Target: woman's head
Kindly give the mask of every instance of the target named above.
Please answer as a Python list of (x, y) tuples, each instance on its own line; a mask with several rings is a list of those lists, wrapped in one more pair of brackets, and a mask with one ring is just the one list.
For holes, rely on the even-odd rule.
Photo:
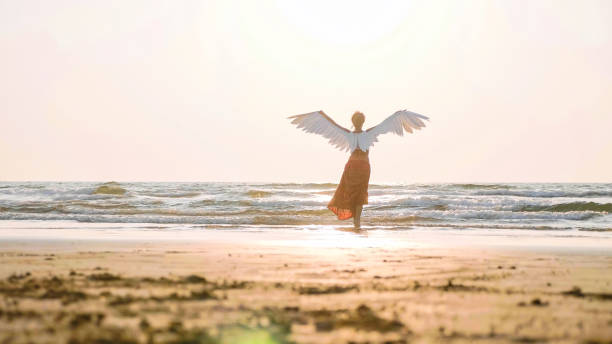
[(363, 113), (358, 111), (356, 111), (352, 116), (351, 120), (355, 128), (355, 129), (360, 130), (362, 129), (363, 124), (365, 120), (365, 117)]

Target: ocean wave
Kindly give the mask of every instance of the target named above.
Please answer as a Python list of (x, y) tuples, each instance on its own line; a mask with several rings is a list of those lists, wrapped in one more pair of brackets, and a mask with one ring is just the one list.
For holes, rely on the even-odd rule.
[(370, 184), (369, 187), (369, 189), (374, 189), (372, 190), (380, 189), (384, 190), (389, 189), (403, 189), (407, 187), (407, 186), (400, 185), (386, 184)]
[[(192, 217), (124, 216), (86, 215), (72, 214), (68, 215), (20, 214), (9, 216), (0, 213), (0, 220), (35, 220), (58, 221), (72, 221), (86, 223), (130, 223), (180, 225), (203, 225), (217, 227), (248, 226), (293, 226), (298, 229), (306, 227), (315, 229), (321, 226), (344, 226), (352, 224), (350, 220), (341, 222), (336, 220), (335, 216), (317, 217), (271, 216), (260, 215), (251, 217), (227, 217), (222, 219), (211, 217), (196, 216)], [(385, 229), (409, 229), (413, 228), (450, 229), (478, 229), (533, 230), (572, 230), (606, 232), (612, 231), (611, 227), (589, 227), (585, 226), (577, 227), (558, 225), (545, 225), (534, 223), (504, 223), (452, 222), (442, 222), (437, 219), (417, 216), (407, 216), (403, 217), (375, 218), (365, 217), (363, 221), (364, 226)]]
[(195, 197), (201, 195), (201, 193), (199, 192), (184, 192), (180, 193), (143, 193), (142, 195), (151, 197), (168, 198), (190, 198)]
[(0, 189), (13, 189), (17, 188), (22, 189), (42, 189), (46, 187), (44, 185), (36, 184), (17, 184), (15, 185), (0, 185)]
[(394, 223), (392, 224), (401, 223), (406, 224), (410, 223), (429, 222), (440, 222), (439, 218), (432, 217), (428, 217), (414, 215), (410, 215), (406, 216), (384, 216), (372, 218), (367, 219), (377, 223), (383, 224)]
[(513, 188), (513, 186), (502, 184), (450, 184), (450, 186), (465, 189), (471, 190), (474, 189), (493, 189), (491, 190), (505, 189), (505, 190)]
[(324, 190), (326, 191), (321, 191), (315, 192), (315, 194), (320, 195), (328, 195), (330, 196), (334, 194), (335, 192), (335, 190)]
[(261, 184), (252, 184), (255, 186), (278, 189), (297, 189), (295, 188), (304, 189), (320, 189), (335, 188), (339, 184), (333, 183), (263, 183)]
[(119, 195), (122, 195), (126, 193), (126, 190), (119, 185), (118, 183), (114, 182), (107, 182), (97, 187), (92, 193), (93, 194)]
[[(315, 226), (321, 224), (333, 225), (341, 224), (325, 206), (338, 185), (333, 183), (282, 184), (218, 183), (19, 183), (3, 182), (0, 187), (0, 220), (63, 220), (85, 222), (197, 224), (284, 225)], [(371, 184), (369, 201), (364, 210), (364, 221), (394, 227), (428, 226), (459, 227), (470, 224), (493, 227), (500, 225), (523, 226), (534, 228), (541, 226), (568, 226), (572, 228), (611, 228), (612, 221), (612, 194), (612, 184), (419, 184), (399, 185)], [(103, 185), (110, 185), (126, 190), (124, 194), (93, 194)]]
[(524, 205), (525, 201), (518, 201), (510, 199), (500, 199), (485, 197), (471, 197), (451, 195), (429, 196), (414, 195), (409, 197), (399, 197), (394, 199), (390, 199), (386, 196), (380, 197), (371, 197), (372, 208), (378, 210), (396, 210), (416, 208), (441, 210), (462, 209), (482, 209), (509, 210), (513, 209), (518, 205)]
[(38, 202), (28, 202), (26, 203), (20, 204), (12, 206), (0, 206), (0, 212), (5, 212), (28, 213), (37, 213), (42, 214), (54, 212), (65, 213), (65, 205), (61, 204), (54, 203)]
[(435, 218), (442, 221), (465, 220), (500, 221), (522, 221), (526, 220), (535, 221), (553, 221), (566, 220), (581, 221), (596, 218), (603, 216), (601, 212), (585, 211), (557, 212), (540, 211), (538, 212), (526, 212), (487, 210), (450, 210), (446, 211), (428, 210), (414, 210), (412, 213), (427, 217)]
[(587, 211), (598, 212), (612, 213), (612, 203), (608, 203), (584, 202), (571, 202), (569, 203), (565, 203), (550, 205), (529, 205), (518, 208), (516, 211), (527, 212), (538, 212), (542, 211), (549, 212), (574, 212), (576, 211), (583, 212)]
[(435, 204), (431, 206), (430, 206), (424, 209), (429, 210), (437, 210), (444, 211), (449, 210), (449, 206), (444, 204)]
[(576, 228), (580, 231), (584, 231), (599, 232), (612, 232), (612, 227), (608, 228), (592, 228), (584, 227), (582, 228)]
[(612, 192), (608, 191), (571, 191), (549, 190), (526, 190), (518, 191), (508, 190), (507, 191), (499, 190), (485, 191), (487, 190), (475, 193), (476, 195), (489, 196), (513, 196), (517, 197), (540, 198), (559, 198), (563, 197), (568, 198), (578, 198), (601, 197), (612, 197)]
[[(282, 183), (273, 183), (269, 184), (263, 184), (259, 185), (267, 188), (284, 189), (291, 188), (295, 189), (296, 188), (308, 190), (309, 189), (336, 189), (338, 185), (337, 183)], [(393, 184), (369, 184), (369, 189), (387, 189), (402, 188), (406, 187), (405, 185)]]
[[(67, 214), (132, 216), (138, 215), (187, 217), (202, 216), (208, 217), (281, 216), (327, 216), (331, 214), (324, 203), (310, 202), (297, 203), (277, 201), (254, 202), (247, 200), (204, 200), (178, 205), (155, 200), (142, 203), (117, 202), (108, 200), (88, 201), (77, 200), (62, 202), (29, 202), (0, 206), (0, 213), (33, 213), (46, 214), (50, 213)], [(368, 216), (390, 222), (406, 220), (404, 216), (417, 216), (444, 221), (456, 219), (505, 220), (535, 219), (548, 220), (585, 220), (601, 216), (612, 211), (612, 203), (578, 202), (558, 204), (554, 205), (514, 203), (498, 206), (488, 203), (484, 205), (476, 203), (448, 202), (428, 199), (407, 202), (373, 205), (367, 205), (364, 210)]]
[(605, 232), (612, 231), (612, 228), (584, 227), (578, 228), (566, 226), (543, 225), (531, 224), (499, 224), (465, 223), (420, 223), (414, 227), (429, 228), (465, 229), (467, 230), (472, 229), (506, 230), (525, 230), (548, 231), (570, 231), (575, 230), (589, 232)]
[(66, 206), (74, 206), (93, 209), (103, 209), (107, 210), (120, 209), (133, 209), (137, 206), (127, 203), (111, 203), (113, 202), (105, 203), (97, 203), (81, 201), (74, 201), (70, 202), (67, 202), (64, 204), (55, 205), (56, 209), (59, 205), (60, 209), (65, 210)]
[(278, 209), (270, 210), (255, 208), (240, 209), (232, 208), (228, 208), (224, 210), (213, 209), (173, 208), (140, 208), (127, 204), (95, 204), (81, 203), (77, 204), (73, 203), (69, 205), (65, 204), (51, 204), (31, 203), (9, 207), (0, 207), (0, 212), (11, 213), (22, 213), (45, 214), (53, 212), (63, 214), (102, 215), (115, 215), (119, 216), (134, 215), (144, 215), (163, 216), (190, 217), (198, 216), (209, 217), (223, 217), (232, 216), (236, 217), (253, 215), (276, 216), (320, 216), (333, 214), (328, 209), (323, 207), (316, 209)]
[(273, 194), (271, 192), (258, 190), (250, 190), (246, 192), (247, 195), (252, 198), (262, 198), (269, 197)]
[(247, 207), (253, 205), (253, 201), (247, 200), (220, 200), (207, 199), (203, 200), (196, 201), (189, 203), (189, 207), (196, 208), (212, 206), (236, 206)]

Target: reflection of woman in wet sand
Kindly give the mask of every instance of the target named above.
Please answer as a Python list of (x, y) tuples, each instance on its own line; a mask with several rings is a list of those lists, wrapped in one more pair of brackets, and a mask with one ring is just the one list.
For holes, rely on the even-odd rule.
[(354, 218), (354, 225), (356, 229), (360, 228), (360, 220), (363, 204), (368, 204), (368, 186), (370, 174), (370, 168), (368, 155), (370, 147), (376, 142), (379, 135), (391, 132), (401, 136), (404, 130), (410, 133), (425, 126), (423, 119), (428, 121), (428, 117), (404, 110), (398, 111), (376, 126), (363, 131), (362, 127), (365, 120), (364, 114), (356, 111), (351, 118), (355, 129), (353, 132), (340, 126), (322, 111), (313, 112), (289, 117), (296, 126), (307, 132), (321, 135), (328, 139), (331, 144), (344, 151), (350, 151), (351, 155), (345, 166), (340, 182), (331, 201), (329, 202), (328, 207), (341, 220)]

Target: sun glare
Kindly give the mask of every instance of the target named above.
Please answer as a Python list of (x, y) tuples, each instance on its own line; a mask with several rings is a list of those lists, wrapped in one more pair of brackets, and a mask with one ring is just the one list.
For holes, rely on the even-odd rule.
[(297, 30), (309, 38), (325, 44), (349, 46), (362, 45), (373, 43), (390, 34), (399, 27), (410, 11), (410, 1), (387, 1), (379, 2), (357, 1), (304, 1), (292, 0), (290, 1), (277, 1), (276, 5), (285, 16), (289, 23), (295, 26)]

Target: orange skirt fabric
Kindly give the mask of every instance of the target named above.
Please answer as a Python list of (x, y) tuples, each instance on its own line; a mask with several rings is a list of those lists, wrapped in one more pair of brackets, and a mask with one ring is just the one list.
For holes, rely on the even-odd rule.
[(327, 206), (340, 220), (350, 219), (353, 215), (357, 206), (365, 204), (368, 204), (368, 187), (370, 175), (370, 165), (368, 160), (360, 160), (350, 159), (346, 164), (339, 184), (332, 199)]

